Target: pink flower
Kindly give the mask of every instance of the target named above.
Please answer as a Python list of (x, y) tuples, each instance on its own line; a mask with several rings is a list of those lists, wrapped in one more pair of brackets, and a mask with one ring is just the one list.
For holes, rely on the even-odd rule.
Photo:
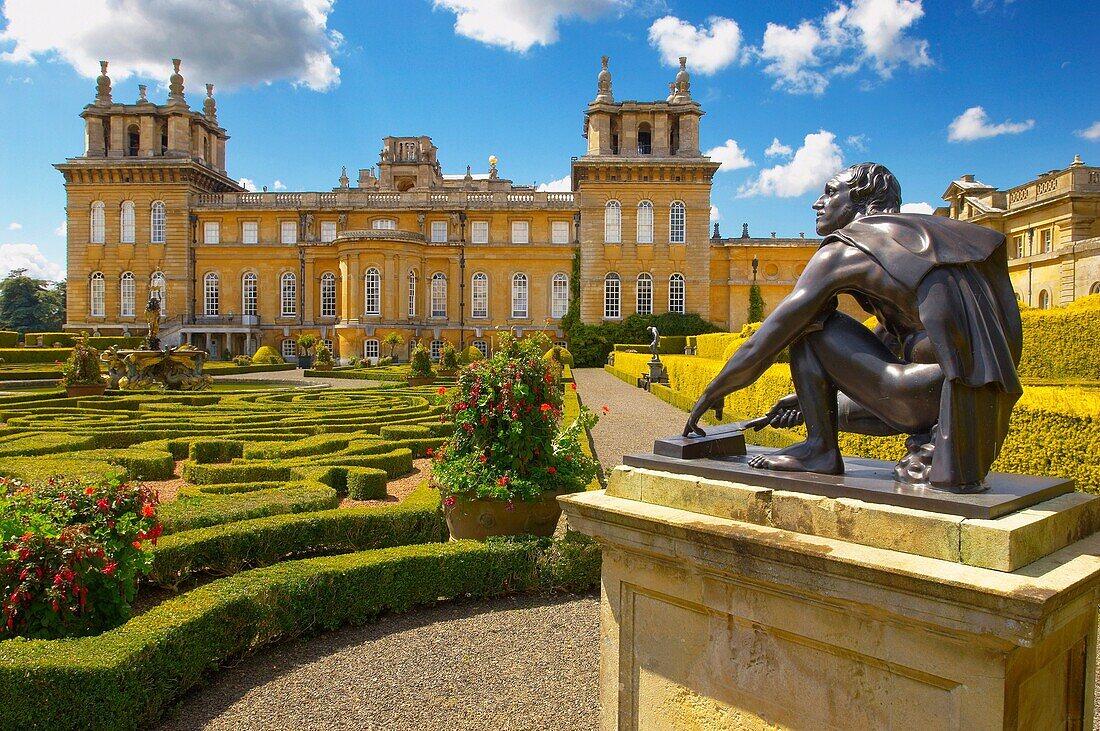
[(506, 504), (505, 509), (509, 511), (513, 511), (514, 509), (514, 504), (510, 502)]
[(453, 507), (456, 503), (456, 499), (452, 496), (447, 496), (443, 501), (444, 505), (449, 508)]

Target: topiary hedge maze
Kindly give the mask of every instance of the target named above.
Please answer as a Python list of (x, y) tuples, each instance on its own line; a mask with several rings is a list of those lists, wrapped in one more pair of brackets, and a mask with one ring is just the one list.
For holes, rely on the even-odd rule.
[(241, 391), (212, 394), (120, 394), (86, 398), (66, 398), (51, 394), (0, 397), (0, 474), (37, 481), (61, 474), (91, 476), (120, 471), (133, 479), (170, 479), (178, 461), (185, 481), (176, 499), (157, 508), (165, 533), (154, 549), (150, 579), (169, 597), (115, 629), (93, 637), (54, 641), (0, 641), (0, 728), (43, 729), (109, 728), (130, 729), (149, 725), (206, 673), (233, 657), (280, 638), (329, 629), (446, 598), (475, 598), (528, 589), (589, 590), (599, 582), (599, 550), (582, 538), (448, 543), (437, 492), (423, 484), (401, 503), (339, 508), (342, 498), (384, 498), (387, 480), (410, 472), (413, 460), (442, 444), (453, 426), (440, 420), (444, 407), (434, 404), (436, 388), (383, 387), (374, 389)]

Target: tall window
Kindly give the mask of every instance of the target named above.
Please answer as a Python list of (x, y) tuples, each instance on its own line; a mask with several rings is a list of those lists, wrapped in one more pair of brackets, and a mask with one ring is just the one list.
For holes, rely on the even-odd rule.
[(320, 317), (336, 317), (336, 278), (334, 273), (330, 272), (325, 272), (321, 277), (320, 300)]
[(670, 243), (686, 243), (686, 210), (683, 202), (675, 201), (670, 208), (670, 216), (669, 220), (670, 224)]
[(379, 340), (372, 338), (364, 341), (364, 358), (371, 359), (375, 361), (380, 357), (380, 347)]
[(1024, 255), (1024, 237), (1021, 235), (1019, 235), (1014, 237), (1015, 254), (1016, 258), (1022, 258)]
[(445, 318), (447, 315), (447, 279), (445, 274), (440, 271), (432, 275), (431, 284), (431, 317), (441, 317)]
[(297, 315), (297, 298), (296, 277), (293, 272), (284, 272), (281, 277), (281, 317), (292, 317)]
[(166, 208), (164, 203), (160, 201), (156, 201), (151, 205), (150, 222), (150, 241), (154, 244), (164, 244), (166, 241)]
[(372, 267), (367, 269), (364, 279), (364, 313), (368, 315), (380, 315), (381, 276), (377, 268)]
[(205, 316), (215, 316), (220, 313), (219, 302), (220, 291), (218, 274), (214, 272), (208, 272), (204, 278), (204, 301), (203, 311)]
[(259, 228), (258, 222), (251, 221), (242, 223), (242, 243), (249, 244), (255, 244), (259, 242), (258, 232)]
[(333, 221), (322, 221), (320, 225), (320, 237), (322, 242), (326, 243), (330, 243), (335, 240), (337, 232), (337, 223)]
[(242, 279), (242, 314), (248, 316), (254, 316), (258, 314), (257, 288), (257, 275), (253, 272), (246, 272)]
[(480, 244), (485, 244), (489, 242), (489, 221), (473, 221), (471, 227), (471, 243)]
[(440, 358), (445, 344), (443, 340), (433, 340), (430, 344), (430, 359), (437, 362)]
[(644, 272), (638, 275), (636, 286), (636, 313), (645, 315), (652, 314), (653, 308), (653, 280), (651, 275)]
[(648, 155), (652, 153), (652, 131), (649, 123), (641, 123), (638, 127), (637, 137), (638, 147), (638, 154), (643, 155)]
[(204, 223), (204, 242), (208, 244), (216, 244), (220, 242), (220, 223), (218, 222), (209, 221)]
[(417, 308), (417, 275), (416, 270), (410, 268), (408, 275), (408, 317), (412, 318), (416, 316)]
[(653, 244), (653, 206), (650, 201), (646, 200), (640, 202), (638, 206), (636, 239), (639, 244)]
[(669, 311), (675, 313), (685, 313), (685, 280), (683, 275), (679, 273), (675, 273), (670, 276), (669, 283)]
[(605, 243), (621, 243), (621, 204), (617, 201), (607, 201), (605, 208)]
[(552, 243), (557, 244), (566, 244), (570, 243), (570, 222), (566, 221), (552, 221)]
[(513, 276), (512, 283), (512, 318), (528, 318), (528, 280), (526, 275), (522, 273), (518, 273)]
[(473, 347), (477, 348), (481, 352), (483, 356), (488, 357), (488, 344), (486, 340), (482, 339), (475, 339), (472, 343)]
[(527, 221), (513, 221), (511, 227), (512, 231), (511, 242), (515, 244), (525, 244), (529, 243), (529, 225)]
[(1052, 252), (1053, 229), (1049, 228), (1043, 230), (1041, 235), (1042, 239), (1042, 252), (1047, 253)]
[(105, 211), (104, 202), (97, 201), (92, 204), (90, 214), (90, 243), (97, 244), (101, 244), (105, 242)]
[(281, 242), (285, 244), (292, 244), (297, 243), (298, 224), (294, 221), (283, 221), (281, 224)]
[(612, 272), (605, 275), (604, 290), (604, 319), (610, 319), (619, 318), (621, 315), (621, 284), (619, 274)]
[(1040, 291), (1038, 299), (1038, 305), (1040, 309), (1046, 309), (1050, 308), (1051, 304), (1050, 293), (1044, 289)]
[(293, 339), (287, 338), (282, 341), (281, 346), (281, 353), (284, 359), (290, 360), (297, 358), (297, 342)]
[(150, 283), (150, 299), (154, 298), (158, 300), (160, 304), (160, 313), (162, 318), (165, 316), (167, 307), (166, 278), (162, 272), (158, 271), (151, 276)]
[(489, 314), (488, 295), (488, 279), (486, 273), (478, 272), (473, 275), (471, 289), (471, 318), (488, 318)]
[(396, 229), (396, 221), (392, 219), (377, 219), (372, 222), (372, 228), (376, 230), (392, 230)]
[(124, 201), (121, 206), (120, 217), (120, 243), (132, 244), (135, 243), (135, 205), (133, 201)]
[(120, 282), (120, 316), (125, 317), (135, 317), (135, 309), (136, 289), (134, 276), (132, 272), (124, 272), (121, 277)]
[(105, 280), (102, 272), (94, 272), (90, 278), (90, 289), (89, 293), (90, 309), (90, 313), (92, 317), (105, 317)]
[(569, 298), (569, 280), (567, 275), (563, 273), (557, 273), (552, 277), (551, 298), (551, 316), (554, 318), (561, 318), (565, 316), (568, 310)]
[(436, 243), (445, 243), (448, 239), (448, 223), (445, 221), (432, 221), (430, 230), (431, 242)]

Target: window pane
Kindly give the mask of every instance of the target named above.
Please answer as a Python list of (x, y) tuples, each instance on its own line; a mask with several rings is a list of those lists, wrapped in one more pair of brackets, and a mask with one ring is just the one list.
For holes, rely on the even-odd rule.
[(653, 307), (653, 287), (652, 276), (647, 273), (641, 273), (637, 280), (636, 309), (636, 313), (648, 315), (652, 313)]
[(281, 223), (281, 243), (297, 243), (298, 224), (293, 221), (285, 221)]
[(320, 229), (321, 241), (327, 243), (333, 242), (335, 240), (337, 232), (337, 226), (336, 222), (330, 221), (322, 221)]
[(653, 243), (653, 207), (651, 202), (647, 201), (642, 201), (639, 205), (638, 209), (637, 228), (637, 243), (644, 243), (649, 244)]
[(564, 221), (554, 221), (552, 224), (552, 243), (559, 244), (566, 244), (570, 242), (570, 222)]
[(133, 317), (135, 314), (135, 280), (132, 273), (127, 272), (122, 275), (120, 283), (120, 315), (123, 317)]
[(297, 309), (296, 276), (292, 273), (288, 272), (282, 275), (281, 280), (281, 316), (286, 317), (292, 317), (296, 315)]
[(408, 276), (408, 316), (411, 318), (416, 316), (417, 308), (417, 278), (415, 270), (410, 270)]
[(246, 244), (254, 244), (258, 243), (258, 222), (244, 222), (242, 228), (242, 242)]
[(683, 275), (675, 272), (670, 278), (669, 287), (669, 311), (676, 313), (685, 313), (685, 281)]
[(166, 242), (166, 212), (165, 205), (161, 202), (157, 201), (152, 204), (151, 211), (151, 242), (155, 244), (161, 244)]
[(434, 243), (442, 243), (448, 241), (448, 225), (446, 221), (433, 221), (431, 224), (431, 241)]
[(370, 359), (378, 359), (380, 355), (380, 350), (379, 341), (376, 339), (369, 339), (364, 341), (364, 357)]
[(444, 341), (440, 340), (432, 340), (430, 346), (430, 356), (431, 360), (436, 361), (440, 359), (442, 350), (444, 346)]
[(471, 317), (476, 318), (488, 318), (488, 279), (485, 274), (478, 272), (473, 276), (471, 289), (472, 293), (472, 302)]
[(559, 273), (554, 275), (552, 282), (552, 299), (551, 316), (554, 318), (560, 318), (565, 316), (568, 310), (569, 294), (569, 283), (568, 278), (564, 273)]
[(484, 356), (488, 357), (488, 344), (486, 340), (481, 339), (477, 339), (472, 342), (473, 347), (477, 348), (482, 354)]
[(295, 359), (297, 356), (297, 345), (295, 340), (291, 339), (286, 339), (282, 341), (281, 348), (282, 355), (284, 359), (291, 360)]
[(90, 243), (100, 244), (105, 242), (105, 211), (103, 202), (94, 202), (92, 206), (90, 214)]
[(322, 275), (320, 296), (321, 302), (321, 317), (336, 317), (336, 278), (334, 274), (329, 271)]
[(372, 267), (367, 270), (365, 277), (364, 304), (364, 313), (368, 315), (380, 315), (380, 285), (381, 283), (379, 270)]
[(528, 315), (528, 296), (527, 277), (523, 274), (517, 274), (513, 276), (512, 285), (512, 318), (526, 318)]
[(215, 316), (219, 314), (219, 296), (220, 298), (218, 274), (211, 272), (204, 277), (204, 314), (208, 316)]
[(529, 235), (528, 222), (524, 221), (514, 221), (512, 224), (512, 243), (519, 244), (527, 244), (529, 241)]
[(243, 314), (247, 316), (254, 316), (258, 314), (257, 309), (257, 278), (256, 274), (249, 272), (244, 275), (242, 282), (242, 303)]
[(486, 221), (473, 221), (471, 231), (471, 242), (482, 244), (488, 243), (489, 237), (489, 223)]
[(670, 243), (685, 243), (686, 215), (684, 204), (680, 202), (674, 202), (670, 209)]
[(392, 230), (396, 228), (396, 222), (391, 219), (377, 219), (372, 222), (372, 228), (376, 230)]
[(91, 316), (100, 317), (105, 316), (105, 283), (104, 276), (101, 272), (92, 273), (90, 284), (90, 306)]
[(204, 222), (204, 242), (208, 244), (216, 244), (220, 242), (220, 224), (217, 222)]
[(440, 272), (433, 275), (431, 285), (431, 317), (447, 317), (447, 285), (446, 276)]
[(605, 243), (621, 243), (621, 207), (618, 201), (609, 201), (605, 207)]
[(133, 201), (126, 201), (122, 203), (120, 219), (121, 235), (121, 243), (135, 243), (135, 207)]
[(605, 318), (618, 318), (621, 316), (620, 289), (620, 281), (618, 275), (614, 273), (610, 273), (605, 278)]

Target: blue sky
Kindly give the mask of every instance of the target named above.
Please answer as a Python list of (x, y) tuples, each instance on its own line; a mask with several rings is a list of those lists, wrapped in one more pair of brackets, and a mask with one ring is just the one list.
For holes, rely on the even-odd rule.
[(0, 267), (28, 266), (39, 276), (61, 277), (65, 258), (63, 185), (51, 164), (82, 153), (83, 131), (79, 111), (93, 99), (99, 59), (110, 59), (115, 101), (135, 101), (138, 83), (148, 83), (153, 101), (164, 101), (171, 57), (182, 57), (188, 102), (200, 109), (205, 82), (215, 83), (220, 122), (231, 135), (226, 162), (230, 176), (273, 189), (322, 190), (334, 187), (342, 164), (351, 172), (375, 164), (383, 135), (430, 135), (438, 146), (444, 172), (485, 171), (489, 154), (498, 156), (501, 174), (519, 183), (547, 184), (569, 175), (569, 156), (583, 154), (582, 113), (595, 94), (600, 55), (610, 55), (615, 99), (663, 100), (678, 55), (688, 55), (693, 97), (703, 104), (702, 147), (724, 162), (711, 196), (725, 235), (737, 235), (745, 221), (754, 235), (813, 233), (811, 205), (826, 177), (840, 165), (871, 159), (888, 165), (901, 180), (905, 201), (935, 205), (951, 180), (966, 172), (1002, 189), (1068, 164), (1078, 152), (1088, 164), (1100, 165), (1100, 59), (1095, 52), (1100, 12), (1094, 1), (982, 0), (848, 0), (844, 2), (683, 2), (674, 0), (165, 0), (5, 0), (0, 19), (0, 140)]

